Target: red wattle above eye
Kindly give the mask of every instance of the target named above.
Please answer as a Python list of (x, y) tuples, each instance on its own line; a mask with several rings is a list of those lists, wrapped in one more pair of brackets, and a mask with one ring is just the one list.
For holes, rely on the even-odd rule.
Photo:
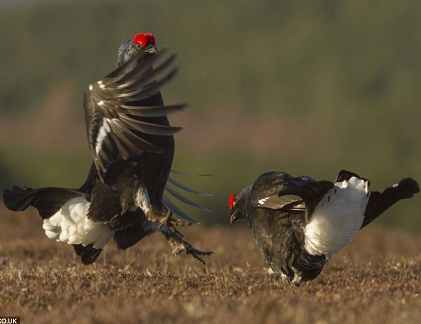
[(233, 194), (232, 193), (229, 197), (228, 201), (228, 205), (231, 210), (232, 210), (234, 206), (233, 203), (234, 205), (235, 195)]
[(155, 39), (152, 33), (138, 33), (133, 39), (133, 43), (138, 43), (142, 45), (142, 47), (145, 47), (150, 44), (155, 45)]

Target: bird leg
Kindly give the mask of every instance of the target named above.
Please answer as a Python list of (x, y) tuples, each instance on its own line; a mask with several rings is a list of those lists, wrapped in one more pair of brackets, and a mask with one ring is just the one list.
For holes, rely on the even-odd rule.
[(153, 207), (152, 207), (146, 212), (146, 216), (149, 221), (157, 221), (161, 224), (159, 226), (160, 228), (165, 225), (166, 226), (171, 218), (172, 212), (173, 211), (169, 210), (165, 213), (163, 213), (155, 211)]
[(167, 225), (170, 219), (172, 214), (171, 210), (164, 212), (155, 208), (151, 202), (147, 189), (142, 185), (140, 185), (135, 198), (136, 204), (145, 214), (148, 221), (155, 222), (155, 221), (160, 223), (160, 227)]
[(165, 226), (161, 228), (161, 232), (165, 237), (170, 245), (174, 247), (173, 254), (177, 255), (184, 251), (187, 255), (190, 254), (194, 258), (199, 261), (206, 266), (205, 262), (200, 256), (210, 255), (214, 253), (210, 251), (201, 251), (196, 249), (189, 243), (184, 239), (182, 234), (173, 227), (171, 226)]
[(277, 271), (273, 270), (271, 267), (267, 270), (267, 274), (272, 281), (272, 279), (276, 280), (280, 279), (283, 282), (290, 283), (291, 281), (291, 280), (286, 274), (281, 271)]
[(172, 218), (172, 211), (168, 210), (166, 214), (155, 212), (154, 214), (150, 213), (146, 216), (150, 220), (159, 221), (160, 224), (159, 227), (160, 228), (164, 226), (169, 226), (173, 227), (178, 226), (188, 226), (193, 225), (189, 222), (178, 219), (176, 219)]
[(190, 226), (193, 224), (191, 223), (190, 222), (178, 219), (170, 218), (169, 223), (169, 225), (173, 227), (178, 226)]
[[(116, 231), (124, 230), (126, 228), (133, 226), (139, 218), (139, 208), (133, 211), (129, 210), (124, 214), (117, 214), (113, 217), (111, 219), (107, 224), (110, 229)], [(188, 226), (192, 225), (191, 223), (183, 220), (177, 219), (172, 218), (172, 212), (169, 210), (166, 214), (160, 213), (151, 213), (151, 212), (147, 215), (148, 220), (157, 221), (159, 224), (159, 228), (163, 227), (164, 225), (173, 227), (178, 226)]]

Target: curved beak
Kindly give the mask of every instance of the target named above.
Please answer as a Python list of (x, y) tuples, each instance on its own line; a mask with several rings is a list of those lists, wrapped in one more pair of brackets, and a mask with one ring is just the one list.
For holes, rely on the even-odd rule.
[(154, 46), (156, 45), (151, 44), (149, 45), (147, 45), (144, 50), (146, 52), (144, 53), (151, 54), (156, 54), (158, 51), (156, 47)]
[(230, 224), (232, 224), (238, 219), (237, 214), (235, 211), (231, 216), (230, 219)]

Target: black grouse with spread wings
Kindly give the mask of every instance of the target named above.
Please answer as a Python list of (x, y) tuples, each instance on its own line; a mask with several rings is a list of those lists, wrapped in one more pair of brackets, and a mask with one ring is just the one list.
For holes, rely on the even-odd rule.
[[(51, 188), (31, 189), (14, 186), (11, 190), (5, 190), (3, 197), (6, 205), (9, 209), (17, 211), (24, 210), (31, 205), (37, 208), (44, 221), (43, 227), (48, 237), (74, 245), (75, 250), (86, 264), (94, 262), (107, 242), (113, 237), (119, 248), (126, 249), (145, 237), (157, 231), (161, 232), (175, 249), (176, 253), (184, 251), (203, 262), (200, 256), (211, 254), (194, 249), (175, 228), (176, 225), (187, 225), (198, 223), (182, 211), (163, 194), (165, 189), (176, 198), (199, 209), (205, 209), (184, 197), (168, 184), (196, 194), (207, 195), (185, 186), (169, 177), (174, 154), (174, 139), (173, 134), (182, 128), (170, 126), (167, 115), (185, 108), (184, 104), (164, 105), (159, 89), (175, 75), (177, 69), (173, 67), (175, 55), (169, 55), (164, 51), (158, 53), (153, 34), (137, 34), (135, 38), (122, 44), (118, 52), (117, 68), (104, 78), (88, 86), (85, 91), (84, 104), (88, 139), (93, 161), (87, 180), (79, 189)], [(172, 212), (182, 219), (175, 219)]]

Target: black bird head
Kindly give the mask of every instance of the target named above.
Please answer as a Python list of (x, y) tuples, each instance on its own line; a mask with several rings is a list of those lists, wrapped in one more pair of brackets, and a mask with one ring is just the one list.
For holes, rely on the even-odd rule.
[(231, 215), (230, 222), (232, 225), (237, 219), (246, 218), (247, 218), (247, 213), (246, 209), (250, 191), (251, 187), (252, 186), (250, 186), (241, 190), (237, 195), (233, 194), (231, 194), (228, 200), (228, 204), (231, 211)]
[(134, 40), (129, 40), (121, 44), (118, 51), (118, 57), (116, 65), (119, 67), (124, 63), (131, 59), (131, 58), (139, 53), (142, 53), (141, 57), (145, 57), (149, 55), (153, 55), (158, 52), (153, 34), (149, 33), (139, 33), (132, 39)]

